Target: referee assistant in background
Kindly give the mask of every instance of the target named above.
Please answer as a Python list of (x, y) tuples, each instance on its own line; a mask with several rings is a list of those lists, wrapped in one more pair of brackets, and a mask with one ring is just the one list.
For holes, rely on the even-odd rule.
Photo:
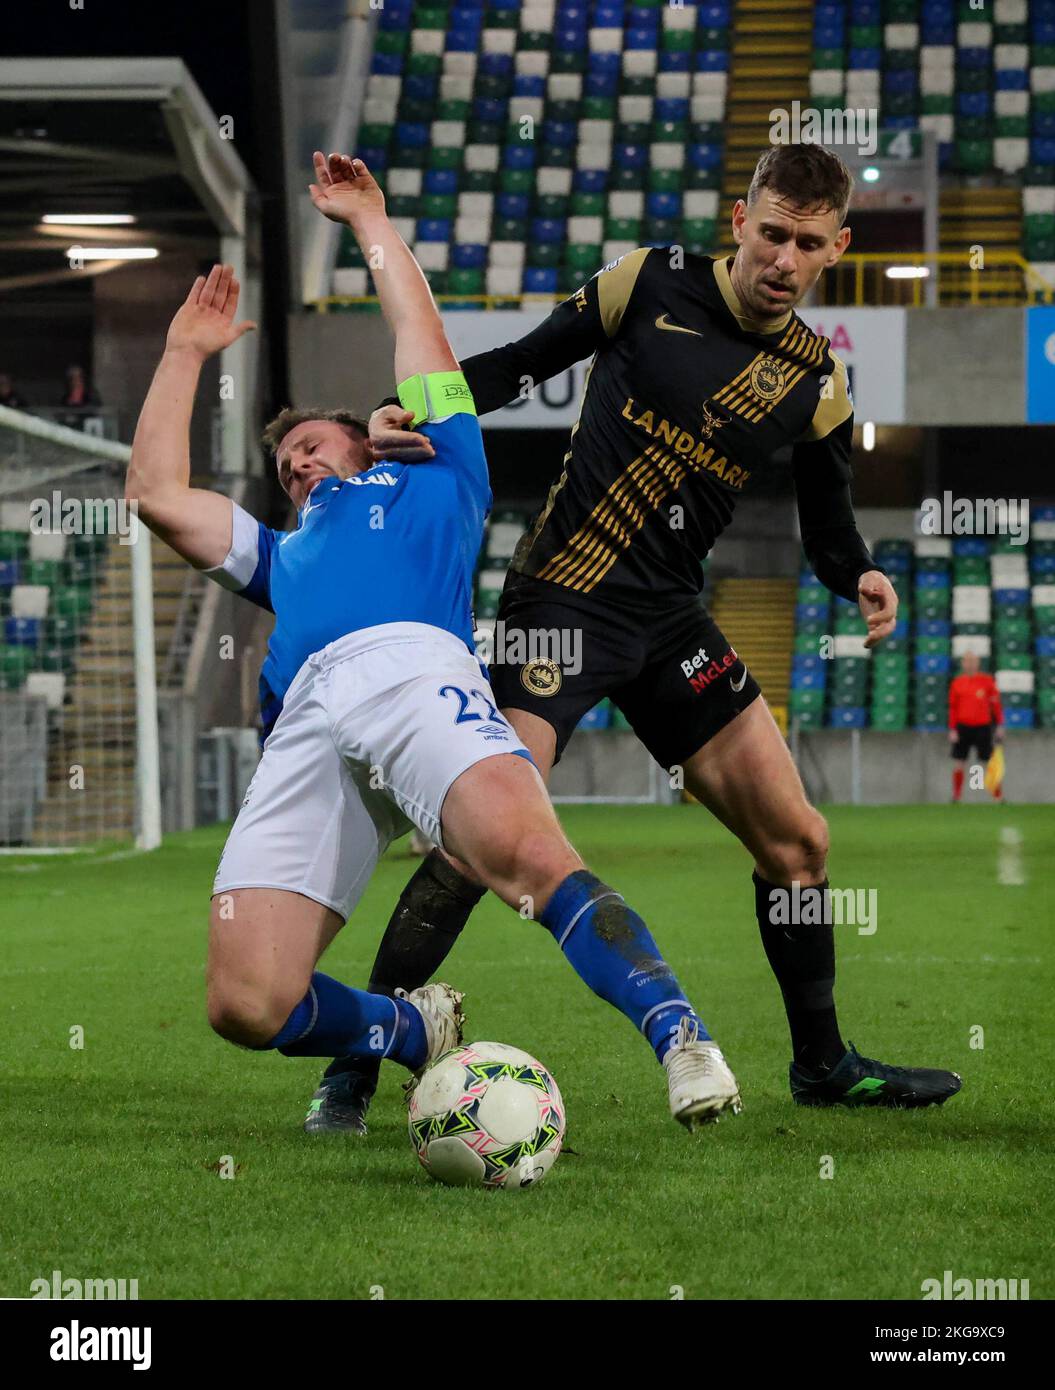
[[(991, 675), (980, 671), (978, 654), (968, 651), (961, 660), (961, 673), (949, 685), (949, 736), (954, 764), (952, 787), (952, 799), (955, 804), (960, 801), (963, 787), (966, 760), (972, 747), (983, 764), (988, 762), (992, 755), (994, 742), (1003, 742), (1003, 713), (995, 678)], [(991, 793), (996, 801), (1002, 800), (1002, 787), (998, 782)]]

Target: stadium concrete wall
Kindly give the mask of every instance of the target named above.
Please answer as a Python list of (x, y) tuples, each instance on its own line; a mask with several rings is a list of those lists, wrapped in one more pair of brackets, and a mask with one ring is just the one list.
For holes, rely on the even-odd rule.
[[(951, 794), (951, 763), (945, 731), (930, 733), (861, 733), (859, 742), (861, 804), (945, 804)], [(551, 791), (555, 797), (604, 796), (647, 799), (649, 788), (649, 757), (631, 732), (605, 730), (581, 731), (574, 736), (552, 776)], [(799, 735), (798, 765), (809, 796), (815, 803), (853, 803), (852, 733), (833, 730)], [(1055, 803), (1055, 732), (1023, 731), (1007, 734), (1005, 797), (1009, 803)], [(987, 802), (989, 794), (964, 787), (964, 802)], [(663, 799), (676, 800), (676, 793), (666, 785)]]

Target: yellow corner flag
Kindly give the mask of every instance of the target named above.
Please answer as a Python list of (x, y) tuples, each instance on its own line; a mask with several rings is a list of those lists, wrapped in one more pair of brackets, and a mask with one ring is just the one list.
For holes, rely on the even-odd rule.
[(1003, 783), (1005, 772), (1005, 760), (1003, 746), (997, 743), (987, 764), (984, 779), (985, 788), (993, 796), (998, 795)]

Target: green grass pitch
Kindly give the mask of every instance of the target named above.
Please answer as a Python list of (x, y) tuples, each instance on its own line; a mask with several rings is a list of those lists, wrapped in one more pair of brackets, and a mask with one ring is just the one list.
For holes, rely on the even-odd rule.
[[(878, 928), (871, 937), (837, 926), (842, 1031), (865, 1053), (893, 1063), (949, 1066), (964, 1075), (964, 1090), (942, 1109), (910, 1113), (801, 1110), (789, 1101), (787, 1024), (754, 925), (750, 864), (743, 850), (699, 808), (565, 808), (561, 818), (586, 861), (642, 912), (742, 1082), (745, 1113), (691, 1137), (668, 1117), (664, 1074), (630, 1026), (580, 984), (545, 931), (487, 898), (442, 973), (467, 992), (468, 1040), (499, 1039), (535, 1052), (555, 1073), (569, 1109), (568, 1151), (542, 1187), (515, 1194), (441, 1189), (420, 1170), (408, 1142), (398, 1068), (385, 1068), (368, 1139), (305, 1136), (299, 1129), (320, 1065), (234, 1049), (211, 1034), (203, 1017), (203, 972), (208, 894), (224, 831), (219, 827), (171, 837), (156, 854), (0, 860), (4, 949), (0, 1044), (7, 1095), (0, 1141), (0, 1294), (27, 1296), (33, 1278), (138, 1278), (140, 1298), (363, 1298), (627, 1298), (916, 1298), (929, 1276), (1030, 1278), (1032, 1298), (1050, 1297), (1051, 1145), (1050, 973), (1052, 808), (970, 805), (954, 808), (832, 808), (832, 884), (878, 890)], [(390, 853), (323, 967), (349, 983), (363, 984), (382, 928), (413, 863)], [(224, 1155), (237, 1165), (233, 1180), (218, 1174)], [(70, 1048), (70, 1028), (84, 1028), (83, 1049)], [(984, 1049), (970, 1046), (974, 1027), (984, 1029)]]

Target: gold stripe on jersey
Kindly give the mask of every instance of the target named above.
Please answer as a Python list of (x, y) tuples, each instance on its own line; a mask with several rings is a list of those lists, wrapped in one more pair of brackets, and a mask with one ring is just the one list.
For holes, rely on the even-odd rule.
[(640, 248), (621, 257), (612, 267), (601, 272), (597, 279), (598, 306), (605, 333), (610, 338), (614, 337), (620, 325), (623, 313), (632, 293), (639, 274), (651, 248)]
[[(713, 398), (716, 404), (726, 407), (741, 415), (751, 423), (758, 423), (781, 402), (809, 369), (807, 365), (793, 367), (767, 352), (759, 352), (733, 380), (717, 392)], [(782, 384), (777, 394), (769, 398), (760, 397), (752, 384), (754, 371), (768, 363), (781, 373)]]

